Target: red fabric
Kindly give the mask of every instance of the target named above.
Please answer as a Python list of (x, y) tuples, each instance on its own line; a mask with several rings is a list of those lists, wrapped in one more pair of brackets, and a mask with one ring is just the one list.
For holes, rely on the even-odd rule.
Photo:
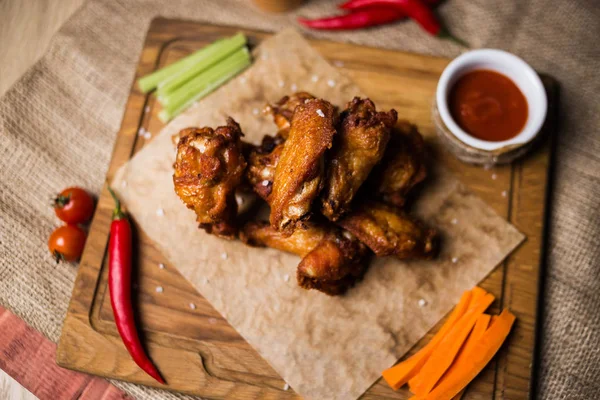
[(0, 306), (0, 368), (41, 400), (71, 399), (104, 400), (129, 399), (125, 394), (104, 379), (64, 369), (57, 366), (55, 362), (56, 345), (12, 313)]

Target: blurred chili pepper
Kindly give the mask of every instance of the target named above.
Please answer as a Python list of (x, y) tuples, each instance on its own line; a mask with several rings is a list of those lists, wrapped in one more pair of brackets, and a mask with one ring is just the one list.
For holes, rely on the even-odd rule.
[(422, 0), (349, 0), (338, 7), (349, 10), (356, 11), (373, 7), (393, 9), (402, 11), (406, 15), (417, 22), (424, 30), (437, 37), (454, 41), (462, 46), (469, 47), (466, 43), (450, 34), (448, 30), (440, 23), (432, 9), (427, 6)]
[[(338, 8), (343, 9), (351, 10), (352, 9), (362, 8), (366, 7), (364, 4), (366, 0), (349, 0), (345, 2), (338, 5)], [(440, 4), (443, 0), (423, 0), (426, 4), (432, 7)], [(389, 5), (390, 1), (383, 0), (377, 3)], [(374, 3), (373, 0), (370, 1), (370, 3)], [(355, 7), (355, 4), (360, 5)], [(361, 2), (363, 5), (360, 7)]]
[(365, 7), (358, 10), (353, 11), (348, 14), (344, 15), (311, 20), (300, 17), (297, 19), (300, 23), (310, 28), (325, 30), (348, 30), (368, 27), (370, 26), (386, 24), (401, 19), (407, 15), (399, 8)]

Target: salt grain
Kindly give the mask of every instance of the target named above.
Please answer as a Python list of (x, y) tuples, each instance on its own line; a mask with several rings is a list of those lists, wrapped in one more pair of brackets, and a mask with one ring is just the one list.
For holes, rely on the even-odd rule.
[(342, 67), (344, 66), (344, 62), (339, 60), (337, 60), (333, 62), (334, 65), (338, 67)]
[(267, 185), (268, 187), (270, 183), (269, 180), (263, 180), (261, 184), (266, 187)]
[(142, 127), (140, 127), (138, 131), (138, 135), (140, 136), (144, 136), (145, 132), (145, 129)]
[(285, 274), (284, 277), (283, 276), (285, 282), (289, 282), (290, 278), (291, 277), (287, 274)]
[(147, 130), (144, 134), (144, 139), (149, 140), (152, 136), (153, 135), (149, 132)]
[(501, 197), (507, 197), (507, 191), (502, 191), (501, 195), (503, 196)]
[(158, 264), (159, 269), (165, 269), (165, 264), (161, 263)]
[(227, 260), (228, 256), (229, 255), (225, 252), (221, 254), (221, 258), (224, 260)]
[(127, 187), (127, 182), (126, 181), (122, 181), (121, 185), (123, 188)]
[(283, 388), (284, 391), (287, 391), (290, 387), (288, 383), (285, 383), (284, 387)]
[(196, 309), (196, 305), (194, 303), (190, 303), (189, 305), (190, 309), (194, 310)]
[(324, 118), (325, 116), (325, 115), (321, 109), (317, 109), (316, 113), (320, 116)]
[(492, 169), (493, 165), (491, 164), (485, 164), (483, 168), (487, 171)]
[(454, 217), (451, 221), (452, 224), (455, 225), (457, 224), (458, 220), (455, 218)]
[(282, 88), (285, 86), (285, 82), (283, 81), (279, 81), (278, 84), (279, 87)]
[(336, 84), (335, 80), (331, 79), (327, 81), (328, 86), (333, 87), (336, 85)]
[(296, 92), (298, 88), (296, 84), (295, 83), (291, 85), (291, 91)]
[(419, 299), (418, 302), (418, 306), (420, 307), (424, 307), (427, 303), (428, 302), (424, 299)]
[(320, 78), (316, 75), (314, 75), (311, 77), (311, 81), (313, 82), (317, 82), (319, 79)]
[(216, 324), (217, 320), (214, 318), (209, 318), (208, 321), (210, 324)]
[(156, 215), (159, 216), (164, 216), (165, 214), (164, 209), (160, 208), (156, 210)]
[(246, 83), (247, 80), (246, 77), (242, 77), (241, 76), (240, 81), (242, 84)]
[(150, 112), (150, 107), (148, 106), (145, 107), (145, 111), (146, 113)]
[(454, 257), (451, 259), (452, 263), (457, 263), (458, 262), (458, 258), (456, 257)]
[(494, 180), (498, 179), (497, 178), (497, 176), (495, 173), (491, 175), (491, 179)]
[(258, 115), (259, 114), (259, 110), (258, 108), (254, 108), (252, 111), (252, 112), (254, 115)]
[(157, 286), (156, 288), (156, 292), (158, 293), (162, 293), (164, 290), (162, 286)]

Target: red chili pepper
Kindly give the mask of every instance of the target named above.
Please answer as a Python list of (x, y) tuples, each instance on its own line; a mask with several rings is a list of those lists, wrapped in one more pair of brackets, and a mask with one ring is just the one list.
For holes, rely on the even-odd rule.
[(376, 25), (380, 25), (396, 21), (406, 16), (401, 10), (392, 8), (370, 7), (358, 10), (345, 15), (331, 17), (319, 19), (311, 20), (300, 17), (298, 21), (309, 28), (327, 30), (348, 30), (362, 28)]
[(356, 11), (373, 7), (386, 7), (396, 9), (401, 11), (419, 24), (424, 30), (437, 37), (452, 40), (463, 46), (468, 47), (465, 42), (451, 35), (442, 25), (439, 21), (431, 8), (424, 4), (422, 0), (351, 0), (339, 6), (345, 9)]
[[(338, 5), (338, 8), (350, 10), (355, 9), (365, 8), (366, 0), (349, 0), (345, 2)], [(424, 2), (430, 6), (437, 6), (443, 0), (424, 0)], [(390, 1), (383, 0), (376, 3), (382, 4), (386, 3), (390, 3)], [(372, 7), (376, 5), (374, 1), (370, 0), (369, 3), (372, 3)]]
[(116, 204), (113, 214), (110, 232), (109, 249), (109, 274), (108, 278), (111, 301), (115, 322), (124, 344), (136, 364), (149, 375), (164, 385), (165, 382), (152, 362), (148, 357), (140, 341), (135, 322), (131, 297), (132, 279), (132, 230), (126, 215), (121, 209), (120, 202), (110, 187), (108, 189)]

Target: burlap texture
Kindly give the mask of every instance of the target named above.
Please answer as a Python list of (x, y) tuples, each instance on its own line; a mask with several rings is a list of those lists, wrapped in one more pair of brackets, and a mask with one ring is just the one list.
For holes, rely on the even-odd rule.
[[(79, 184), (97, 194), (102, 185), (145, 34), (151, 19), (156, 16), (182, 18), (275, 31), (294, 23), (296, 14), (313, 17), (335, 12), (334, 1), (311, 1), (293, 14), (277, 16), (262, 14), (245, 1), (224, 0), (211, 2), (198, 0), (156, 1), (129, 0), (122, 2), (104, 0), (87, 2), (55, 36), (48, 52), (0, 101), (0, 302), (54, 341), (58, 339), (76, 271), (72, 265), (55, 265), (46, 249), (47, 236), (57, 222), (48, 203), (52, 195), (69, 184)], [(600, 303), (600, 247), (596, 242), (600, 232), (600, 136), (595, 132), (600, 126), (600, 80), (596, 74), (600, 64), (600, 7), (596, 0), (544, 0), (520, 1), (449, 0), (439, 8), (441, 15), (457, 36), (467, 39), (473, 47), (502, 48), (520, 55), (537, 69), (555, 76), (561, 85), (561, 121), (555, 163), (554, 185), (548, 249), (548, 263), (539, 386), (539, 398), (594, 399), (600, 396), (600, 321), (596, 316)], [(306, 33), (314, 36), (375, 46), (455, 57), (461, 48), (426, 36), (413, 22), (364, 31), (337, 33)], [(140, 398), (185, 398), (174, 394), (118, 383), (121, 388)]]

